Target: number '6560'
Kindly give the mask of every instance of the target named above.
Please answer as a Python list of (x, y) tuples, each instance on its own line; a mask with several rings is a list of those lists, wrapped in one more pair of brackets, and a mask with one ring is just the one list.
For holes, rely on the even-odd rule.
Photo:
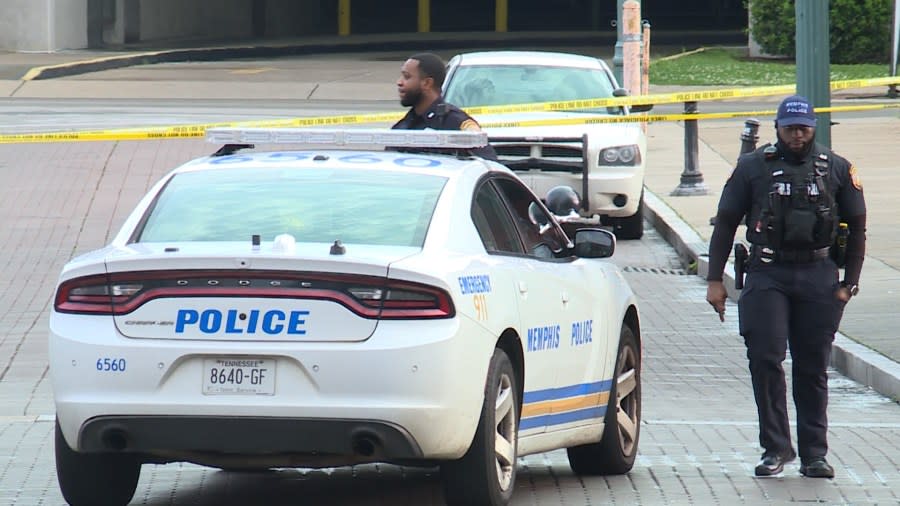
[(126, 369), (126, 360), (123, 358), (98, 358), (96, 365), (96, 370), (104, 372), (110, 371), (113, 372), (124, 372)]

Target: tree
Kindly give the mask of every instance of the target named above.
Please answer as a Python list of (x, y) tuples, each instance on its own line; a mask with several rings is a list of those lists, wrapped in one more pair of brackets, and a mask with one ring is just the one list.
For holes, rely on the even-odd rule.
[[(830, 31), (830, 53), (832, 63), (860, 63), (865, 62), (882, 63), (887, 61), (890, 53), (890, 22), (892, 18), (892, 0), (830, 0), (829, 16), (831, 24)], [(794, 0), (748, 0), (753, 29), (753, 37), (766, 53), (795, 57), (795, 11)]]

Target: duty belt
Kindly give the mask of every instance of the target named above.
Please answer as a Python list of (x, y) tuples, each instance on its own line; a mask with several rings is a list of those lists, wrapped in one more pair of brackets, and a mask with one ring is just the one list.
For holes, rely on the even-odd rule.
[(774, 250), (766, 246), (754, 245), (751, 248), (751, 257), (760, 259), (764, 263), (778, 262), (779, 263), (809, 263), (829, 257), (830, 248), (826, 247), (808, 250), (786, 250), (788, 249)]

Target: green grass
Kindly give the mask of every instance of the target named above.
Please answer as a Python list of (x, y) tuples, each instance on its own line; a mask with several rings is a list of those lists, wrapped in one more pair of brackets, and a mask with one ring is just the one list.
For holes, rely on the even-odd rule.
[[(741, 85), (758, 86), (792, 84), (796, 81), (796, 65), (790, 60), (749, 59), (746, 55), (746, 50), (738, 48), (710, 48), (700, 52), (661, 61), (650, 61), (650, 83), (658, 85), (717, 85), (728, 86)], [(889, 72), (887, 64), (835, 65), (831, 64), (831, 80), (842, 80), (881, 77), (887, 76)]]

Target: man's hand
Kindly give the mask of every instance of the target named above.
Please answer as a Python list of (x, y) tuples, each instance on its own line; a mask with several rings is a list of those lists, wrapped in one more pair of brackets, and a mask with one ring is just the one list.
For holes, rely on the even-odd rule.
[(725, 303), (727, 296), (727, 291), (722, 281), (708, 281), (707, 294), (707, 301), (715, 310), (718, 314), (721, 322), (724, 322), (725, 307)]
[(850, 299), (852, 295), (850, 288), (846, 286), (841, 285), (835, 292), (835, 298), (839, 300), (844, 303), (847, 303)]

